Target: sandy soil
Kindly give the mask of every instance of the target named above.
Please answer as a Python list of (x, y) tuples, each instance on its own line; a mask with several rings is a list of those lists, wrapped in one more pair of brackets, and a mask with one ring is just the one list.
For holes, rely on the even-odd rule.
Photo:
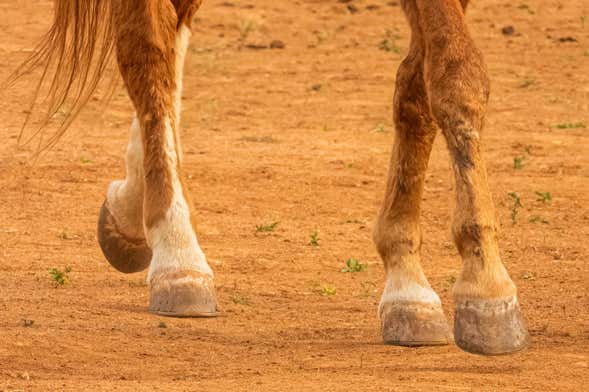
[[(199, 12), (186, 66), (183, 131), (186, 164), (201, 244), (215, 271), (222, 316), (215, 319), (171, 319), (148, 314), (145, 274), (123, 275), (113, 270), (100, 254), (95, 235), (96, 216), (109, 181), (124, 176), (124, 154), (132, 110), (125, 92), (120, 90), (106, 109), (94, 100), (58, 146), (32, 165), (29, 158), (34, 146), (17, 147), (16, 139), (35, 80), (30, 79), (1, 94), (0, 197), (0, 390), (46, 391), (119, 390), (124, 391), (255, 390), (368, 391), (405, 390), (558, 390), (581, 391), (589, 384), (589, 5), (585, 0), (517, 2), (476, 0), (467, 13), (471, 31), (487, 60), (493, 87), (485, 139), (490, 181), (501, 229), (500, 240), (505, 263), (517, 285), (532, 337), (532, 348), (517, 355), (487, 358), (466, 354), (453, 346), (415, 349), (382, 346), (375, 312), (383, 283), (383, 269), (371, 241), (371, 231), (383, 192), (393, 134), (391, 112), (395, 71), (408, 45), (409, 32), (397, 2), (356, 0), (346, 3), (331, 1), (208, 0)], [(424, 269), (443, 300), (448, 317), (452, 319), (451, 284), (462, 267), (448, 230), (453, 206), (453, 181), (444, 141), (438, 137), (431, 161), (423, 203)], [(52, 21), (51, 1), (1, 1), (0, 6), (0, 80), (18, 65)], [(70, 266), (69, 283), (56, 288), (47, 270)], [(339, 272), (350, 256), (368, 264), (367, 271), (354, 274)], [(513, 223), (511, 192), (516, 192), (523, 202)], [(279, 222), (273, 232), (258, 233), (255, 226)], [(536, 192), (550, 192), (552, 200), (543, 203)], [(309, 246), (311, 233), (318, 232), (319, 246)], [(267, 48), (274, 39), (285, 43), (282, 49)], [(335, 295), (322, 296), (322, 288), (335, 288)], [(505, 26), (515, 27), (512, 36), (501, 33)], [(379, 48), (389, 32), (388, 51)]]

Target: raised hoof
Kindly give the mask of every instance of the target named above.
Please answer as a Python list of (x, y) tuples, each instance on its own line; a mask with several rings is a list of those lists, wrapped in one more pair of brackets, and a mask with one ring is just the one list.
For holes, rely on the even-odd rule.
[(529, 336), (525, 322), (521, 314), (519, 304), (515, 296), (510, 298), (492, 299), (475, 299), (456, 302), (455, 307), (454, 335), (456, 344), (462, 349), (470, 353), (486, 355), (499, 355), (513, 353), (525, 349), (529, 343)]
[(97, 234), (100, 247), (105, 257), (110, 264), (119, 271), (125, 273), (139, 272), (147, 268), (150, 264), (152, 252), (144, 239), (136, 239), (128, 237), (121, 233), (118, 229), (114, 218), (106, 206), (104, 202), (100, 211)]
[(404, 346), (421, 346), (444, 345), (448, 344), (452, 342), (452, 337), (447, 322), (440, 305), (436, 304), (411, 302), (397, 302), (381, 304), (380, 314), (384, 344)]
[(218, 309), (214, 285), (212, 277), (195, 271), (182, 271), (178, 272), (166, 273), (151, 280), (150, 297), (150, 305), (149, 310), (153, 313), (166, 316), (177, 317), (214, 317), (218, 315)]

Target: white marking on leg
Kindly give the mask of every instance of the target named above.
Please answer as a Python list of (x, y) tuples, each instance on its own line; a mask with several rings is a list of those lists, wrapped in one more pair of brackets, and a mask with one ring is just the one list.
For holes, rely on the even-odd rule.
[(155, 274), (159, 275), (164, 273), (185, 270), (199, 271), (212, 277), (213, 273), (199, 245), (190, 220), (190, 213), (188, 205), (183, 195), (182, 188), (176, 169), (178, 162), (178, 158), (176, 153), (174, 133), (170, 121), (166, 119), (165, 142), (164, 149), (172, 177), (173, 194), (171, 204), (164, 218), (147, 231), (147, 242), (153, 252), (153, 256), (147, 279), (149, 283)]
[(118, 230), (123, 234), (132, 238), (145, 238), (142, 219), (143, 215), (144, 180), (143, 157), (143, 147), (139, 122), (136, 116), (135, 116), (130, 129), (126, 157), (126, 176), (125, 180), (117, 180), (112, 182), (108, 187), (106, 201), (107, 207), (116, 221)]
[(440, 306), (441, 302), (436, 292), (430, 287), (423, 286), (408, 277), (408, 276), (397, 273), (389, 272), (387, 278), (383, 294), (381, 298), (380, 307), (385, 303), (404, 302), (414, 302), (436, 304)]
[(176, 47), (175, 68), (176, 76), (175, 74), (176, 89), (174, 96), (176, 127), (176, 145), (180, 161), (182, 161), (182, 151), (180, 139), (180, 127), (179, 129), (181, 114), (181, 105), (183, 86), (183, 73), (186, 54), (190, 38), (192, 34), (189, 28), (183, 24), (182, 24), (176, 35)]

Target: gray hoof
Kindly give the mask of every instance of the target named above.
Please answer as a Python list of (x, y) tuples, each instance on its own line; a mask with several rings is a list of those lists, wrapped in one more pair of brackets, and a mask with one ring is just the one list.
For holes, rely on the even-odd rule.
[(161, 315), (175, 317), (214, 317), (218, 315), (218, 308), (213, 280), (211, 276), (194, 271), (182, 271), (178, 272), (166, 273), (151, 280), (150, 297), (150, 304), (149, 308), (150, 312)]
[(486, 355), (497, 355), (513, 353), (525, 349), (529, 343), (529, 336), (525, 322), (521, 314), (519, 304), (516, 297), (494, 299), (481, 299), (463, 300), (456, 302), (455, 308), (454, 338), (457, 345), (462, 349), (470, 353)]
[(404, 346), (413, 346), (446, 345), (452, 342), (452, 337), (448, 327), (447, 321), (439, 304), (418, 303), (410, 302), (397, 302), (395, 303), (386, 303), (381, 305), (380, 314), (382, 328), (383, 340), (385, 344)]

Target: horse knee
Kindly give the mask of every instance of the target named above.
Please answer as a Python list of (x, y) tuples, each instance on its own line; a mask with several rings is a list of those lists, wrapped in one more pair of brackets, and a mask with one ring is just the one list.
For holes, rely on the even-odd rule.
[(469, 51), (465, 51), (464, 55), (458, 60), (448, 61), (442, 64), (443, 72), (431, 78), (430, 83), (430, 107), (435, 118), (444, 131), (459, 131), (465, 128), (481, 129), (490, 92), (490, 83), (487, 71), (481, 54), (474, 48)]

